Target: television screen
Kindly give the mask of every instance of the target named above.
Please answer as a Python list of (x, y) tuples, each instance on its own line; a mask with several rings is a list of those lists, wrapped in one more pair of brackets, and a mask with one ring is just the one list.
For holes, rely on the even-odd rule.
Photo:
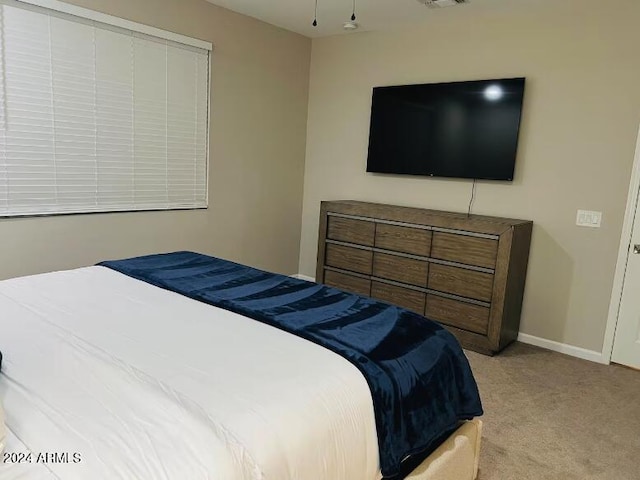
[(525, 78), (506, 79), (384, 87), (375, 87), (373, 91), (367, 171), (370, 172), (500, 180), (513, 180), (519, 129), (524, 92)]

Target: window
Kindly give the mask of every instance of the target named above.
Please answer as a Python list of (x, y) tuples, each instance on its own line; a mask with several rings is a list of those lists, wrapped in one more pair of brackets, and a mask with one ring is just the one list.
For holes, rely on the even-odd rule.
[(207, 207), (209, 68), (209, 44), (51, 0), (27, 0), (31, 3), (50, 5), (67, 13), (9, 0), (1, 0), (0, 10), (0, 216), (192, 208)]

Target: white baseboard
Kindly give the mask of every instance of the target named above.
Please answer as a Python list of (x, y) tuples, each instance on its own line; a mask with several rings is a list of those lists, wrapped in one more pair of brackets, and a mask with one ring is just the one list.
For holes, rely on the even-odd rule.
[(519, 333), (517, 340), (523, 343), (532, 345), (579, 358), (591, 361), (598, 363), (607, 364), (610, 362), (605, 361), (602, 352), (594, 351), (538, 337), (522, 333)]
[(298, 273), (290, 275), (291, 277), (307, 281), (314, 282), (315, 282), (315, 278), (305, 275)]

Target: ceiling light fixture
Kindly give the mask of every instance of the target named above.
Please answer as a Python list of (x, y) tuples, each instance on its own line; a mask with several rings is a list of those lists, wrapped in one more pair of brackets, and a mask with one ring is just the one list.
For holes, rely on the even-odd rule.
[(469, 0), (416, 0), (420, 3), (425, 5), (430, 8), (439, 8), (446, 7), (455, 6), (459, 4), (464, 4), (469, 3)]
[[(346, 30), (353, 30), (358, 29), (359, 25), (356, 21), (356, 0), (353, 0), (352, 7), (352, 14), (349, 21), (348, 21), (343, 24), (343, 28)], [(318, 0), (315, 0), (315, 4), (314, 17), (312, 24), (313, 27), (317, 27), (318, 23), (317, 19), (318, 13)]]
[(354, 21), (348, 21), (343, 24), (343, 29), (346, 30), (354, 30), (358, 28), (358, 23)]

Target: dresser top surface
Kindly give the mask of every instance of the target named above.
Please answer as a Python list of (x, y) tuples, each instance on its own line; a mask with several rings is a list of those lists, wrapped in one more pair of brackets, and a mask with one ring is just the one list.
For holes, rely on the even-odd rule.
[(333, 201), (321, 201), (322, 205), (329, 211), (340, 213), (364, 216), (365, 217), (379, 217), (384, 218), (393, 217), (400, 215), (407, 218), (405, 221), (428, 224), (431, 218), (447, 219), (453, 221), (461, 221), (472, 224), (490, 224), (501, 225), (505, 227), (533, 223), (529, 220), (515, 219), (480, 215), (446, 211), (434, 210), (415, 207), (391, 205), (354, 200), (335, 200)]

